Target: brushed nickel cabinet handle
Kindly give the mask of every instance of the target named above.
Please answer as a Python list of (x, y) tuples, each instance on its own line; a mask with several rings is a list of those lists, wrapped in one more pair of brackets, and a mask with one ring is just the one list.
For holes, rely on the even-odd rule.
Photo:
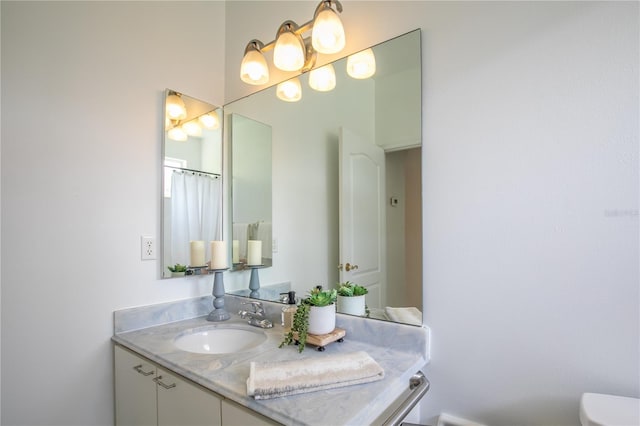
[(162, 377), (163, 376), (159, 376), (155, 378), (152, 380), (162, 387), (166, 389), (170, 389), (176, 387), (176, 383), (173, 383), (169, 385), (166, 384), (161, 381)]
[(153, 375), (154, 373), (153, 369), (152, 371), (145, 372), (142, 368), (143, 367), (141, 363), (140, 365), (134, 366), (133, 369), (144, 376), (146, 376)]

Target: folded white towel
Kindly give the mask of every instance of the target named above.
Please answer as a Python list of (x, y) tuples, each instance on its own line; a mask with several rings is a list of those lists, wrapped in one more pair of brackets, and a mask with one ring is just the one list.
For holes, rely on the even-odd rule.
[(397, 308), (391, 307), (386, 307), (385, 312), (391, 321), (399, 322), (414, 325), (422, 325), (422, 315), (421, 311), (414, 307), (401, 307)]
[(247, 394), (257, 399), (267, 399), (365, 383), (381, 380), (384, 376), (384, 371), (377, 362), (365, 352), (361, 351), (352, 353), (325, 355), (321, 357), (268, 363), (250, 362), (250, 375), (247, 380)]

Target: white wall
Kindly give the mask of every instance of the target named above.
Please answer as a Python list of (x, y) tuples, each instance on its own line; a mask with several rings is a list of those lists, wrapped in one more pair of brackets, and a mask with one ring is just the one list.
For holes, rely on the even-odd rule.
[[(344, 2), (343, 20), (348, 32), (347, 51), (353, 51), (418, 27), (423, 29), (423, 117), (425, 314), (433, 335), (432, 362), (426, 372), (433, 385), (422, 407), (423, 420), (444, 411), (492, 424), (577, 424), (578, 396), (585, 390), (638, 396), (638, 300), (638, 3), (556, 2)], [(1, 2), (2, 35), (2, 424), (112, 424), (111, 314), (115, 309), (210, 293), (210, 281), (159, 280), (157, 263), (139, 261), (140, 235), (159, 233), (159, 167), (163, 89), (169, 87), (220, 105), (254, 89), (235, 79), (245, 43), (255, 37), (269, 41), (284, 19), (309, 20), (316, 2), (243, 2), (229, 2), (225, 37), (224, 4), (216, 2), (41, 2)], [(168, 33), (169, 22), (180, 30)]]
[[(433, 386), (421, 406), (423, 423), (442, 411), (494, 425), (578, 424), (578, 399), (586, 391), (639, 396), (639, 299), (638, 282), (638, 3), (612, 2), (364, 2), (344, 0), (342, 18), (347, 31), (346, 54), (419, 27), (423, 29), (423, 118), (424, 302), (427, 323), (432, 329), (432, 364), (425, 370)], [(246, 42), (255, 37), (269, 42), (279, 24), (288, 18), (302, 23), (311, 17), (315, 4), (308, 2), (229, 2), (227, 11), (226, 64), (226, 100), (235, 99), (256, 89), (235, 78)]]
[(1, 2), (2, 59), (2, 341), (2, 424), (113, 425), (113, 375), (111, 345), (113, 310), (211, 293), (211, 280), (160, 280), (157, 261), (140, 261), (140, 235), (160, 235), (160, 164), (164, 89), (169, 87), (220, 106), (224, 101), (224, 2), (5, 2)]

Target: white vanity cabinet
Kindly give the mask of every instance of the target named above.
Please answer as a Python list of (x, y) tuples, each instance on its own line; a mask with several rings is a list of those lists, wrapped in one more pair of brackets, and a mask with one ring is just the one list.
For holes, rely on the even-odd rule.
[(199, 426), (204, 425), (217, 426), (221, 425), (221, 416), (220, 397), (163, 369), (158, 366), (157, 395), (158, 426)]
[(119, 346), (115, 346), (115, 374), (116, 426), (133, 425), (166, 426), (200, 426), (204, 425), (221, 426), (221, 397), (182, 378)]
[(265, 417), (258, 415), (254, 412), (240, 405), (226, 400), (221, 401), (222, 411), (222, 424), (225, 426), (259, 426), (280, 425), (279, 423), (272, 421)]
[(143, 425), (148, 426), (157, 425), (157, 397), (156, 384), (153, 380), (156, 376), (156, 366), (115, 345), (114, 353), (115, 361), (115, 387), (116, 425)]
[(221, 426), (261, 426), (278, 424), (233, 402), (227, 401), (221, 396), (173, 373), (126, 349), (116, 345), (114, 349), (115, 365), (115, 390), (116, 426)]

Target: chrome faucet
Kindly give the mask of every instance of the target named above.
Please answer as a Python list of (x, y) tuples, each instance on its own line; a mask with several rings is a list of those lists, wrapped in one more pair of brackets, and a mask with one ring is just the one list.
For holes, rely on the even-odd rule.
[(253, 311), (240, 310), (238, 313), (243, 319), (248, 318), (248, 324), (258, 327), (265, 328), (272, 328), (274, 324), (265, 317), (265, 311), (263, 306), (261, 302), (255, 301), (250, 302), (242, 303), (242, 305), (251, 305)]

